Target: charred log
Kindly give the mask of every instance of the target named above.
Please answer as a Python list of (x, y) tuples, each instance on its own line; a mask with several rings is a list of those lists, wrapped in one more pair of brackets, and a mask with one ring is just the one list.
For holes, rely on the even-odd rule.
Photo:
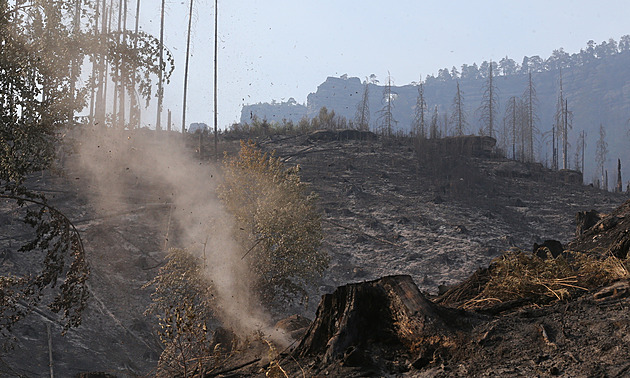
[(582, 233), (577, 239), (570, 243), (568, 249), (584, 252), (597, 252), (603, 255), (612, 255), (621, 259), (627, 258), (630, 247), (630, 201), (626, 201), (625, 203), (610, 214), (601, 218), (591, 227)]
[(582, 235), (588, 230), (597, 224), (601, 220), (604, 215), (599, 213), (595, 210), (588, 211), (581, 211), (576, 214), (576, 237), (580, 237)]

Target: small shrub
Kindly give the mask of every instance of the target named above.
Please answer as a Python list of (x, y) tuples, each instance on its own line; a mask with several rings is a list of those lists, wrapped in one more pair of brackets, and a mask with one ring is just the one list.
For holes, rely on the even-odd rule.
[(280, 159), (271, 154), (263, 153), (251, 142), (241, 142), (241, 149), (237, 157), (231, 158), (226, 156), (224, 161), (225, 177), (224, 183), (219, 189), (219, 194), (228, 211), (235, 219), (234, 235), (240, 243), (243, 256), (248, 259), (249, 266), (255, 277), (255, 288), (262, 297), (264, 303), (270, 304), (275, 300), (284, 300), (291, 301), (299, 297), (305, 298), (306, 292), (305, 287), (321, 276), (328, 265), (328, 255), (319, 250), (322, 234), (320, 215), (315, 206), (316, 197), (307, 191), (307, 186), (299, 178), (299, 166), (285, 168)]
[(151, 295), (153, 302), (149, 307), (146, 314), (154, 314), (158, 321), (158, 328), (157, 332), (164, 349), (159, 359), (157, 375), (166, 377), (177, 376), (192, 376), (194, 372), (202, 371), (216, 357), (211, 342), (212, 333), (210, 329), (212, 320), (214, 319), (212, 285), (203, 275), (202, 266), (197, 258), (182, 249), (171, 249), (165, 265), (161, 267), (156, 277), (144, 286), (154, 286), (154, 291)]

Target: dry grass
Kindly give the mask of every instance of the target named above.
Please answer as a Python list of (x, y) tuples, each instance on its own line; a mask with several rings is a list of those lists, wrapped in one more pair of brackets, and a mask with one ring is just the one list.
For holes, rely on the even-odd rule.
[(619, 279), (630, 277), (628, 268), (629, 260), (623, 260), (611, 255), (605, 256), (569, 251), (555, 258), (550, 255), (546, 258), (541, 258), (535, 255), (518, 250), (513, 250), (507, 252), (493, 262), (488, 271), (489, 278), (487, 282), (478, 294), (464, 302), (461, 307), (471, 309), (489, 307), (503, 302), (521, 299), (528, 299), (534, 302), (546, 302), (550, 300), (566, 300), (577, 293), (600, 287)]

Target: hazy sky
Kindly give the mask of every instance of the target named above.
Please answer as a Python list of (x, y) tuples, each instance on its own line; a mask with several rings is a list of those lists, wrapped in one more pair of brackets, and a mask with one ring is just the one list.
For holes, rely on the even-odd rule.
[[(382, 81), (390, 71), (395, 85), (404, 85), (445, 68), (489, 60), (497, 61), (506, 55), (520, 63), (524, 55), (547, 58), (555, 48), (563, 47), (567, 53), (577, 52), (591, 39), (598, 43), (630, 33), (630, 0), (574, 1), (564, 0), (494, 1), (485, 0), (469, 1), (366, 1), (334, 0), (292, 1), (219, 0), (219, 92), (218, 109), (219, 127), (224, 128), (239, 120), (241, 105), (274, 100), (281, 101), (293, 97), (301, 104), (327, 77), (346, 74), (362, 78), (373, 73)], [(187, 121), (213, 123), (213, 96), (214, 0), (195, 0)], [(176, 69), (165, 93), (165, 109), (171, 109), (176, 129), (181, 127), (184, 61), (189, 0), (166, 0), (165, 44), (175, 56)], [(141, 29), (159, 37), (160, 0), (144, 0), (141, 4)], [(155, 110), (146, 110), (143, 116), (143, 123), (155, 124)], [(136, 1), (129, 0), (129, 24), (132, 28)]]

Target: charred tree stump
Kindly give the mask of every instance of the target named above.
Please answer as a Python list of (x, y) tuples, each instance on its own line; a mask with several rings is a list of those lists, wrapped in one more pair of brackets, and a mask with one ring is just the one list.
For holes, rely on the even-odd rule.
[(410, 276), (401, 275), (384, 277), (378, 280), (341, 286), (332, 294), (324, 294), (317, 311), (316, 318), (294, 353), (298, 357), (319, 356), (324, 364), (328, 364), (341, 357), (355, 354), (356, 350), (363, 351), (380, 346), (412, 353), (419, 360), (423, 361), (433, 355), (435, 351), (456, 346), (457, 332), (469, 327), (473, 316), (463, 311), (444, 308), (435, 304), (422, 295)]
[(591, 210), (589, 211), (581, 211), (576, 214), (576, 237), (580, 237), (588, 230), (597, 224), (604, 216), (595, 210)]

